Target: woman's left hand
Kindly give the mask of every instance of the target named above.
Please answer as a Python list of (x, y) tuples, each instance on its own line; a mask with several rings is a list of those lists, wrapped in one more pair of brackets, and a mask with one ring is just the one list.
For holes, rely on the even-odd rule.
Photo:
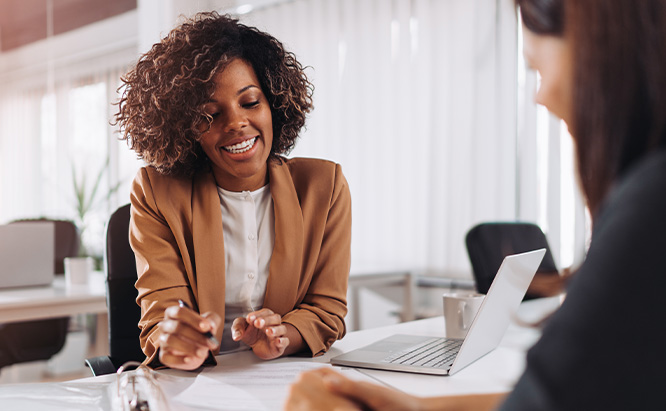
[(424, 409), (444, 409), (444, 407), (436, 407), (428, 408), (421, 398), (415, 397), (394, 389), (363, 381), (354, 381), (329, 368), (321, 368), (302, 373), (290, 388), (288, 397), (285, 403), (285, 410), (292, 411), (306, 410), (310, 411), (327, 410), (344, 411), (355, 410), (410, 411)]
[(326, 384), (331, 384), (326, 379), (335, 378), (345, 378), (331, 370), (322, 368), (302, 373), (290, 387), (287, 399), (284, 404), (284, 410), (289, 411), (321, 411), (325, 410), (346, 411), (359, 411), (363, 409), (363, 404), (354, 401), (338, 393), (333, 392)]
[(290, 340), (288, 334), (287, 324), (282, 323), (282, 319), (280, 315), (267, 308), (262, 309), (248, 314), (245, 318), (241, 317), (235, 319), (231, 327), (232, 337), (234, 341), (241, 341), (251, 347), (255, 355), (262, 359), (268, 360), (282, 356), (287, 348), (290, 344)]

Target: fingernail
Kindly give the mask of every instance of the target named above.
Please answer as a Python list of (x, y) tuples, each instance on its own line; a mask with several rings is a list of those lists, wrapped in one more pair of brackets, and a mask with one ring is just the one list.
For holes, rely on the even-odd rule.
[(184, 360), (184, 362), (189, 363), (190, 363), (194, 360), (193, 359), (192, 357), (185, 357)]
[(203, 348), (201, 348), (197, 351), (197, 355), (201, 357), (201, 356), (205, 356), (207, 354), (208, 350)]
[(209, 324), (205, 321), (201, 321), (199, 325), (202, 330), (204, 331), (208, 331), (210, 327)]
[(235, 339), (239, 338), (240, 336), (240, 332), (236, 331), (233, 331), (232, 334), (232, 338)]
[(261, 319), (259, 321), (259, 327), (264, 327), (265, 323), (265, 320)]
[(250, 321), (254, 322), (256, 320), (256, 316), (255, 315), (251, 315), (248, 317)]

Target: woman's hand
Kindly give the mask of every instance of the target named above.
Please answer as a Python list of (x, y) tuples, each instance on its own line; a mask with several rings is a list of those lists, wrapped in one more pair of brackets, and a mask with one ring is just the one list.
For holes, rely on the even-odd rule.
[(302, 373), (296, 381), (289, 389), (288, 397), (285, 403), (285, 410), (292, 411), (311, 411), (328, 410), (343, 411), (359, 410), (363, 409), (359, 404), (353, 401), (333, 392), (326, 386), (325, 379), (334, 372), (330, 369), (319, 369)]
[(302, 343), (302, 339), (296, 329), (289, 324), (282, 324), (282, 319), (280, 315), (267, 308), (262, 309), (248, 314), (245, 318), (241, 317), (235, 319), (232, 325), (232, 339), (235, 341), (241, 341), (251, 347), (255, 355), (262, 359), (266, 360), (275, 358), (298, 351)]
[(505, 394), (501, 393), (479, 394), (424, 398), (413, 396), (397, 390), (366, 382), (350, 380), (329, 368), (322, 368), (301, 374), (297, 380), (290, 388), (288, 397), (285, 403), (285, 409), (291, 411), (310, 410), (314, 411), (321, 410), (379, 410), (383, 411), (438, 410), (465, 410), (482, 411), (495, 409), (504, 398)]
[(186, 307), (172, 306), (165, 310), (165, 318), (159, 324), (160, 329), (159, 344), (159, 359), (161, 363), (171, 368), (186, 370), (193, 370), (201, 366), (207, 357), (210, 350), (218, 348), (203, 334), (209, 331), (214, 334), (222, 322), (220, 317), (214, 313), (206, 313), (202, 315)]
[(401, 392), (371, 383), (351, 380), (328, 368), (319, 369), (302, 373), (297, 380), (290, 388), (289, 395), (285, 405), (285, 410), (362, 410), (366, 409), (375, 410), (403, 410), (407, 411), (421, 409), (421, 399)]

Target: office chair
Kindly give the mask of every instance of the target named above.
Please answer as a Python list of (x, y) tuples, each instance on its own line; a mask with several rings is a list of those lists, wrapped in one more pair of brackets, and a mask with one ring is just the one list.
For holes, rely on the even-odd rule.
[[(70, 317), (48, 319), (0, 324), (0, 368), (10, 365), (19, 363), (49, 359), (63, 348), (67, 335), (70, 321)], [(78, 229), (73, 222), (66, 220), (53, 220), (42, 218), (40, 219), (27, 219), (13, 221), (9, 224), (28, 224), (34, 222), (50, 222), (54, 223), (55, 243), (55, 250), (54, 273), (59, 274), (64, 273), (64, 258), (77, 256), (80, 244)]]
[(95, 376), (113, 373), (127, 361), (144, 361), (145, 355), (140, 348), (138, 323), (140, 318), (140, 308), (136, 302), (138, 293), (135, 287), (137, 276), (135, 257), (129, 243), (130, 204), (117, 208), (108, 221), (106, 233), (105, 266), (107, 277), (107, 304), (109, 315), (109, 339), (110, 355), (91, 358), (84, 360)]
[[(507, 255), (529, 251), (545, 247), (546, 253), (537, 271), (538, 278), (544, 278), (543, 276), (559, 275), (545, 235), (537, 224), (521, 222), (489, 222), (479, 224), (471, 228), (468, 232), (465, 239), (467, 251), (472, 267), (477, 290), (480, 293), (487, 293), (503, 260)], [(531, 299), (544, 296), (528, 289), (525, 299)]]

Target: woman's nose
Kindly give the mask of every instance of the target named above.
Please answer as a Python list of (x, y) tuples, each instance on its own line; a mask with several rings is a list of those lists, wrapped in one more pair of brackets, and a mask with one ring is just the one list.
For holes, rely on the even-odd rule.
[(224, 132), (230, 132), (237, 131), (248, 125), (248, 119), (246, 115), (239, 108), (234, 110), (229, 110), (227, 113), (224, 124)]

